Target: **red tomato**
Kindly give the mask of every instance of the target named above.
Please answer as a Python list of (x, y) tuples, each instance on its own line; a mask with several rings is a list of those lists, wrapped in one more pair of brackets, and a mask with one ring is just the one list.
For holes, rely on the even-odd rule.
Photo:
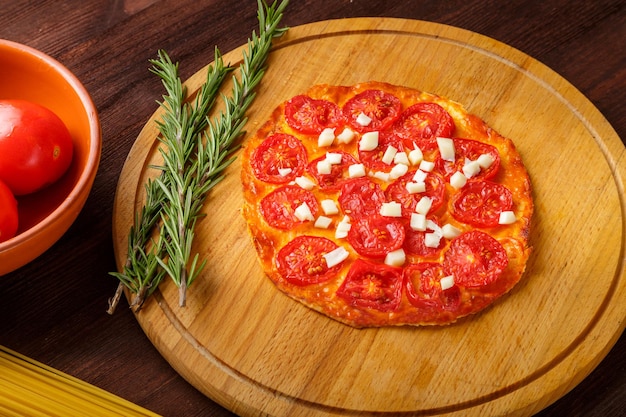
[(445, 183), (441, 177), (434, 173), (429, 173), (424, 181), (426, 188), (424, 192), (412, 194), (406, 188), (407, 183), (412, 182), (416, 172), (415, 170), (409, 172), (396, 180), (388, 186), (385, 192), (388, 200), (397, 202), (401, 204), (403, 218), (410, 219), (411, 214), (415, 212), (415, 207), (422, 197), (429, 197), (432, 201), (430, 212), (433, 212), (443, 205), (446, 191)]
[(455, 153), (455, 162), (447, 161), (443, 160), (439, 154), (435, 161), (435, 169), (439, 172), (448, 180), (456, 171), (461, 171), (467, 160), (474, 161), (483, 154), (488, 154), (493, 158), (493, 162), (487, 169), (483, 169), (476, 175), (471, 177), (468, 181), (474, 181), (490, 179), (497, 173), (500, 165), (500, 157), (497, 148), (491, 145), (473, 140), (467, 139), (453, 138)]
[(0, 242), (5, 241), (15, 236), (18, 228), (18, 213), (17, 202), (11, 191), (7, 185), (0, 181)]
[(319, 134), (326, 128), (333, 128), (341, 125), (344, 121), (343, 113), (337, 105), (329, 101), (314, 99), (305, 95), (300, 95), (294, 97), (287, 102), (285, 108), (285, 114), (287, 123), (294, 129), (302, 133), (309, 134)]
[(298, 186), (292, 185), (288, 185), (277, 189), (266, 195), (260, 202), (260, 212), (268, 223), (273, 227), (284, 230), (288, 230), (302, 222), (295, 215), (295, 209), (303, 203), (307, 204), (313, 216), (316, 217), (319, 210), (318, 203), (314, 195), (310, 192)]
[(402, 268), (393, 267), (388, 265), (369, 262), (358, 258), (352, 265), (336, 294), (347, 301), (350, 305), (360, 308), (364, 307), (386, 312), (396, 310), (400, 304), (402, 291)]
[[(263, 141), (254, 151), (251, 157), (251, 163), (254, 174), (261, 181), (277, 184), (287, 183), (301, 175), (307, 162), (308, 157), (307, 152), (303, 144), (296, 138), (290, 135), (281, 133), (277, 133), (270, 136)], [(282, 175), (278, 169), (292, 169), (288, 174)]]
[(311, 175), (315, 177), (321, 189), (327, 191), (338, 191), (345, 182), (349, 180), (348, 175), (348, 170), (350, 165), (359, 163), (351, 154), (341, 151), (333, 151), (333, 153), (342, 154), (341, 163), (331, 165), (331, 170), (330, 174), (320, 174), (317, 167), (317, 163), (327, 158), (325, 155), (314, 160), (307, 166), (307, 170)]
[(494, 227), (499, 225), (500, 212), (511, 210), (513, 203), (513, 197), (511, 191), (501, 184), (488, 181), (467, 183), (454, 198), (452, 202), (452, 213), (453, 217), (462, 222), (477, 227)]
[[(358, 94), (347, 101), (343, 108), (343, 112), (351, 126), (356, 130), (360, 132), (379, 131), (383, 130), (390, 126), (398, 117), (401, 111), (402, 105), (398, 98), (381, 90), (367, 90)], [(362, 112), (371, 119), (371, 123), (365, 127), (357, 122), (357, 118)]]
[(370, 151), (358, 150), (359, 158), (364, 165), (364, 166), (374, 171), (389, 172), (394, 166), (393, 161), (390, 165), (382, 160), (382, 159), (389, 146), (393, 146), (397, 151), (404, 151), (404, 146), (401, 140), (389, 132), (384, 131), (379, 133), (379, 137), (378, 146), (374, 149)]
[(435, 103), (422, 102), (414, 104), (402, 112), (399, 118), (395, 123), (393, 127), (394, 132), (400, 137), (404, 139), (407, 148), (412, 149), (416, 146), (425, 151), (437, 148), (436, 137), (451, 137), (455, 129), (455, 125), (453, 120), (449, 113), (442, 107)]
[(276, 260), (277, 269), (283, 278), (292, 284), (302, 286), (320, 283), (328, 280), (335, 276), (341, 267), (341, 264), (328, 268), (326, 261), (323, 255), (330, 252), (338, 247), (335, 243), (328, 239), (321, 237), (303, 235), (297, 237), (287, 244), (277, 253)]
[(360, 255), (375, 258), (384, 258), (390, 252), (402, 247), (405, 237), (405, 229), (403, 224), (398, 220), (381, 216), (371, 216), (358, 219), (352, 223), (351, 227), (348, 233), (347, 240)]
[(443, 265), (445, 275), (453, 275), (456, 284), (468, 287), (474, 287), (487, 285), (496, 281), (508, 265), (508, 256), (502, 245), (493, 237), (482, 231), (474, 230), (462, 234), (451, 242), (449, 249), (445, 252)]
[(38, 104), (22, 100), (0, 100), (0, 178), (12, 191), (14, 195), (23, 195), (37, 191), (58, 180), (69, 168), (73, 155), (73, 145), (71, 135), (62, 120), (50, 110)]
[(385, 195), (380, 186), (366, 177), (360, 178), (356, 178), (346, 182), (342, 185), (340, 194), (338, 199), (340, 206), (344, 213), (352, 219), (356, 219), (380, 214), (381, 205), (385, 202)]
[(456, 285), (446, 290), (442, 290), (440, 282), (444, 276), (442, 265), (438, 263), (424, 262), (426, 263), (411, 264), (404, 269), (404, 279), (407, 296), (411, 304), (423, 310), (428, 310), (434, 313), (444, 310), (454, 310), (460, 305), (460, 290)]

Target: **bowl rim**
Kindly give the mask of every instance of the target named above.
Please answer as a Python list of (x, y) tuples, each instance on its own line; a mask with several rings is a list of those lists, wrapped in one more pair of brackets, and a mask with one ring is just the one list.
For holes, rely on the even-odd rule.
[[(77, 196), (84, 190), (92, 186), (100, 162), (102, 142), (101, 137), (101, 126), (96, 107), (91, 96), (80, 80), (63, 64), (49, 55), (33, 47), (17, 42), (5, 39), (0, 39), (0, 47), (6, 47), (30, 55), (43, 62), (61, 75), (68, 83), (72, 89), (78, 96), (86, 111), (90, 128), (90, 134), (91, 140), (88, 149), (88, 157), (85, 165), (85, 169), (81, 172), (75, 185), (59, 206), (36, 224), (11, 238), (0, 243), (0, 253), (27, 242), (35, 237), (40, 231), (60, 218), (77, 204), (76, 210), (79, 211), (87, 197), (81, 199)], [(59, 236), (53, 240), (58, 240)]]

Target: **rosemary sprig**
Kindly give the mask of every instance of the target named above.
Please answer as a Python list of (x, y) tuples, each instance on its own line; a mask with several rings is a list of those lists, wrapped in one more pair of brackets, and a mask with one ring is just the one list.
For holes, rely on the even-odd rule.
[[(234, 159), (233, 155), (239, 146), (236, 139), (241, 138), (247, 119), (243, 116), (255, 97), (254, 89), (262, 79), (265, 71), (264, 67), (273, 39), (282, 35), (288, 28), (277, 28), (289, 0), (267, 6), (262, 0), (257, 0), (258, 6), (259, 36), (253, 31), (240, 68), (240, 80), (233, 76), (232, 97), (223, 96), (225, 110), (211, 122), (208, 116), (223, 80), (231, 68), (224, 66), (219, 50), (215, 48), (215, 65), (209, 69), (206, 82), (200, 90), (193, 105), (187, 100), (186, 92), (178, 75), (178, 65), (173, 63), (164, 51), (159, 51), (159, 59), (151, 61), (153, 65), (151, 71), (161, 78), (167, 93), (163, 98), (164, 117), (158, 124), (164, 149), (160, 148), (163, 159), (163, 166), (153, 168), (160, 169), (163, 174), (146, 184), (146, 201), (129, 232), (128, 258), (122, 272), (112, 272), (120, 281), (115, 295), (109, 302), (109, 314), (113, 313), (125, 287), (135, 295), (130, 307), (140, 311), (146, 298), (154, 291), (165, 275), (169, 275), (179, 288), (179, 305), (184, 306), (186, 302), (186, 292), (206, 263), (206, 259), (199, 263), (199, 254), (191, 255), (195, 229), (204, 201), (209, 190), (223, 178), (223, 171)], [(156, 241), (151, 237), (157, 235)]]

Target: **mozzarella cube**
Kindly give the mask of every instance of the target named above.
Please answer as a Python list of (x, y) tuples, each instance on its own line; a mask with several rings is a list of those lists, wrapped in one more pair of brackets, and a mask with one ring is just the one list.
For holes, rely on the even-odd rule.
[(353, 164), (348, 167), (348, 174), (350, 178), (357, 178), (362, 177), (366, 175), (365, 168), (363, 164)]
[(409, 152), (408, 159), (411, 165), (417, 165), (421, 163), (423, 159), (423, 154), (420, 148), (415, 148)]
[(432, 230), (433, 232), (434, 233), (440, 237), (443, 237), (443, 233), (441, 228), (438, 224), (431, 220), (427, 220), (426, 225), (427, 230)]
[(292, 168), (278, 168), (278, 171), (279, 175), (284, 177), (288, 175), (293, 171)]
[(476, 161), (480, 166), (481, 168), (486, 169), (490, 167), (495, 161), (493, 157), (489, 154), (481, 154), (477, 160)]
[(381, 205), (380, 213), (382, 216), (389, 217), (400, 217), (402, 216), (401, 205), (400, 203), (393, 201), (389, 202), (386, 202)]
[(304, 202), (296, 208), (294, 212), (295, 217), (299, 219), (301, 221), (311, 221), (315, 220), (310, 209), (310, 208), (306, 202)]
[(424, 214), (415, 213), (411, 213), (410, 224), (411, 229), (415, 230), (416, 231), (426, 231), (426, 226), (427, 222), (426, 217)]
[(404, 152), (397, 152), (394, 157), (394, 161), (392, 161), (396, 164), (399, 164), (410, 165), (409, 160), (406, 153)]
[(378, 146), (379, 136), (379, 132), (374, 131), (372, 132), (368, 132), (363, 134), (359, 143), (359, 150), (364, 151), (370, 151), (376, 149)]
[(423, 183), (428, 175), (428, 173), (418, 169), (415, 173), (413, 177), (413, 181), (419, 183)]
[(317, 162), (317, 170), (319, 174), (330, 174), (331, 172), (332, 167), (330, 163), (327, 159), (325, 159)]
[(390, 174), (385, 172), (380, 171), (376, 171), (375, 173), (374, 171), (373, 177), (376, 178), (385, 182), (389, 182), (390, 180)]
[(441, 240), (441, 236), (437, 233), (435, 232), (431, 232), (433, 233), (426, 233), (424, 236), (424, 244), (426, 247), (433, 248), (437, 248), (439, 245)]
[(343, 262), (349, 256), (349, 252), (342, 246), (338, 246), (337, 248), (323, 255), (325, 259), (328, 268), (331, 268)]
[(466, 163), (465, 164), (462, 169), (463, 173), (467, 178), (471, 178), (479, 173), (481, 168), (477, 161), (470, 161)]
[(318, 138), (318, 146), (321, 147), (326, 147), (331, 146), (334, 141), (335, 137), (334, 128), (325, 128), (320, 134)]
[(405, 174), (406, 174), (408, 170), (408, 166), (403, 164), (396, 164), (392, 169), (389, 174), (391, 179), (395, 179), (399, 178)]
[(351, 142), (354, 138), (355, 134), (352, 130), (346, 127), (336, 138), (337, 138), (338, 143), (346, 144)]
[(324, 216), (320, 216), (315, 220), (314, 227), (318, 228), (327, 229), (330, 225), (332, 223), (332, 219), (328, 217)]
[(426, 215), (432, 206), (432, 202), (431, 198), (425, 196), (420, 199), (415, 208), (415, 212), (421, 214)]
[(453, 188), (458, 189), (459, 189), (465, 186), (467, 182), (467, 178), (462, 172), (458, 171), (457, 170), (450, 178), (450, 184)]
[(371, 123), (372, 119), (368, 116), (362, 112), (357, 116), (356, 121), (357, 123), (362, 126), (367, 126)]
[(295, 183), (302, 188), (307, 190), (311, 190), (314, 188), (315, 184), (313, 181), (306, 177), (302, 176), (295, 178)]
[(507, 225), (508, 224), (513, 224), (517, 220), (514, 212), (512, 211), (504, 211), (500, 213), (499, 220), (499, 224)]
[(427, 172), (431, 172), (434, 168), (435, 164), (432, 162), (424, 160), (423, 159), (419, 166), (419, 169), (422, 171)]
[(401, 266), (405, 263), (406, 259), (405, 251), (401, 248), (387, 253), (384, 262), (386, 265), (395, 266)]
[(453, 287), (455, 283), (453, 275), (447, 275), (449, 276), (442, 277), (440, 280), (440, 285), (442, 290), (444, 290), (444, 291)]
[(324, 213), (324, 214), (329, 215), (338, 214), (339, 212), (338, 208), (334, 200), (330, 199), (326, 199), (321, 201), (321, 206)]
[(389, 165), (394, 161), (394, 158), (398, 151), (397, 148), (393, 147), (394, 146), (389, 145), (385, 151), (382, 158), (382, 162), (383, 162)]
[(436, 139), (440, 153), (441, 158), (446, 161), (454, 162), (456, 158), (455, 155), (455, 149), (453, 140), (448, 138), (442, 138), (438, 137)]
[(407, 182), (406, 184), (406, 188), (409, 193), (412, 194), (420, 193), (425, 191), (426, 187), (426, 186), (424, 182)]
[(442, 228), (443, 237), (447, 239), (452, 239), (460, 235), (461, 234), (461, 230), (450, 224), (445, 224)]
[(339, 239), (344, 238), (346, 238), (351, 228), (351, 224), (347, 221), (345, 221), (345, 217), (337, 226), (336, 230), (335, 231), (335, 238)]
[(342, 154), (340, 153), (336, 153), (328, 152), (326, 155), (326, 159), (325, 159), (329, 164), (334, 165), (340, 164), (342, 160)]

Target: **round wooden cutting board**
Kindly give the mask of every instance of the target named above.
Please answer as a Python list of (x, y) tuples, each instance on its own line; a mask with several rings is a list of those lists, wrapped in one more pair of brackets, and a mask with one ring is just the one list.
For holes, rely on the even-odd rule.
[[(604, 357), (622, 333), (626, 314), (626, 283), (624, 279), (624, 145), (598, 110), (576, 89), (552, 70), (517, 50), (483, 36), (448, 26), (413, 20), (360, 18), (320, 22), (292, 28), (274, 47), (246, 128), (253, 133), (279, 103), (319, 83), (349, 85), (373, 79), (439, 94), (461, 103), (515, 143), (531, 176), (536, 207), (531, 237), (533, 251), (524, 278), (510, 293), (483, 312), (446, 327), (354, 329), (322, 316), (280, 293), (262, 273), (241, 212), (243, 202), (237, 162), (229, 168), (225, 180), (210, 192), (204, 210), (207, 215), (198, 225), (195, 249), (208, 263), (202, 274), (189, 289), (186, 308), (178, 308), (178, 293), (172, 282), (165, 281), (136, 316), (148, 337), (170, 364), (196, 388), (241, 416), (285, 416), (450, 415), (459, 416), (532, 415), (552, 403), (580, 382)], [(158, 161), (157, 110), (133, 146), (119, 181), (114, 210), (114, 242), (118, 267), (124, 263), (128, 231), (144, 196), (145, 179), (156, 175), (149, 165)], [(196, 91), (206, 75), (205, 68), (187, 81), (189, 91)], [(224, 56), (226, 62), (239, 63), (243, 47)]]

